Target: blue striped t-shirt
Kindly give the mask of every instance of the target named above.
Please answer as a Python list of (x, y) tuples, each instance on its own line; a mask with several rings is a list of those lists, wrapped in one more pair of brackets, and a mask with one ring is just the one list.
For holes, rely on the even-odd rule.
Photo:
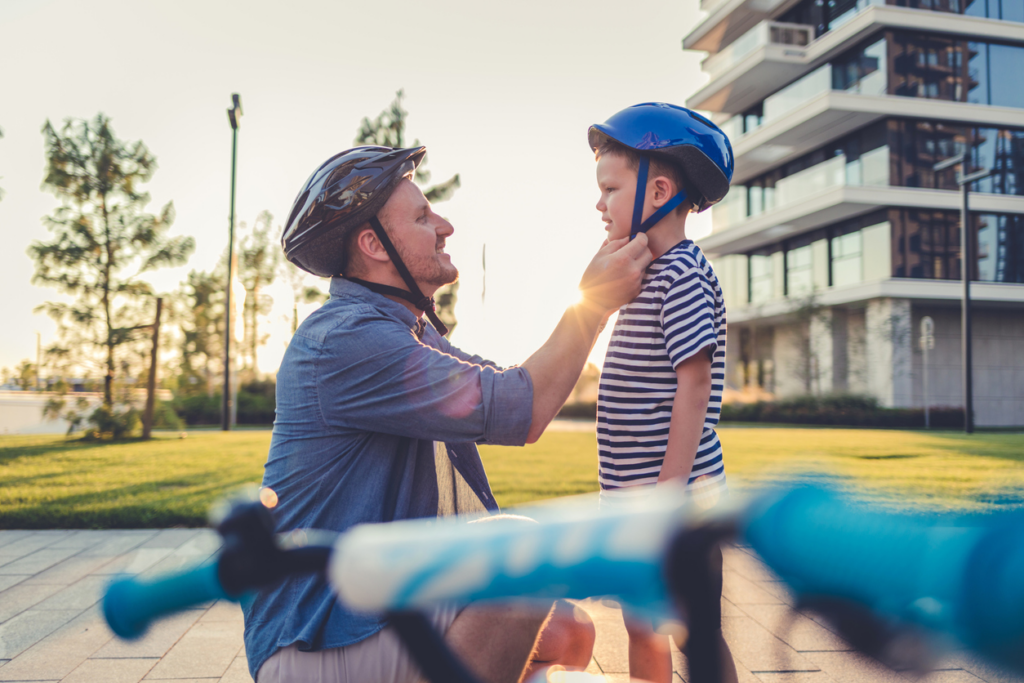
[(712, 268), (699, 248), (691, 240), (683, 240), (648, 266), (639, 296), (620, 310), (608, 348), (600, 380), (597, 415), (600, 486), (606, 494), (632, 487), (657, 484), (667, 445), (673, 401), (677, 390), (676, 366), (704, 348), (712, 353), (712, 387), (703, 430), (688, 485), (699, 488), (724, 486), (725, 476), (721, 445), (714, 429), (720, 416), (725, 373), (726, 315), (722, 290)]

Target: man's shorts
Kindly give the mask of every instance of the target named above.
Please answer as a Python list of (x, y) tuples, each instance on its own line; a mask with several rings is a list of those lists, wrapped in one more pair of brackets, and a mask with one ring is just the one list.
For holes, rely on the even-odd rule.
[[(394, 628), (389, 625), (375, 634), (350, 646), (303, 653), (295, 644), (279, 650), (262, 665), (257, 675), (257, 683), (363, 683), (370, 681), (377, 683), (420, 683), (424, 680)], [(438, 633), (445, 634), (463, 607), (446, 605), (434, 610), (427, 616)]]

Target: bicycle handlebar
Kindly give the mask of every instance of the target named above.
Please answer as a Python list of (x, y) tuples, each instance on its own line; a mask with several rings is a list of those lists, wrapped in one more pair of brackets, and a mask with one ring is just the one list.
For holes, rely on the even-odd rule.
[(807, 601), (824, 598), (842, 600), (862, 606), (889, 623), (911, 624), (954, 636), (962, 643), (1021, 671), (1024, 666), (1024, 516), (1013, 514), (991, 517), (984, 525), (959, 518), (928, 518), (914, 515), (873, 512), (842, 502), (822, 489), (798, 488), (774, 499), (762, 499), (748, 509), (743, 537), (768, 566)]
[[(414, 609), (449, 600), (465, 601), (530, 596), (545, 598), (611, 596), (652, 617), (670, 614), (676, 586), (666, 587), (665, 558), (674, 538), (718, 524), (723, 529), (738, 528), (742, 539), (806, 602), (826, 598), (851, 604), (889, 624), (914, 624), (956, 637), (967, 646), (1022, 671), (1024, 665), (1024, 517), (1012, 514), (991, 517), (984, 525), (950, 517), (936, 519), (869, 512), (819, 489), (800, 488), (761, 497), (738, 511), (703, 520), (694, 508), (682, 506), (672, 492), (656, 492), (649, 503), (636, 512), (594, 514), (593, 507), (554, 508), (541, 523), (501, 520), (479, 522), (422, 520), (356, 527), (341, 535), (333, 548), (307, 548), (285, 552), (276, 547), (269, 532), (256, 534), (236, 520), (227, 524), (226, 543), (217, 563), (153, 582), (123, 581), (110, 586), (103, 611), (114, 632), (126, 638), (140, 634), (149, 619), (213, 599), (242, 595), (247, 590), (272, 585), (293, 573), (323, 570), (329, 561), (328, 575), (342, 602), (352, 610), (383, 611)], [(242, 537), (260, 541), (247, 546)]]
[(126, 639), (136, 638), (144, 633), (149, 623), (160, 617), (172, 614), (190, 607), (217, 599), (232, 599), (225, 593), (218, 575), (219, 562), (194, 567), (183, 573), (168, 576), (145, 582), (135, 578), (117, 580), (108, 587), (103, 602), (103, 614), (114, 634)]

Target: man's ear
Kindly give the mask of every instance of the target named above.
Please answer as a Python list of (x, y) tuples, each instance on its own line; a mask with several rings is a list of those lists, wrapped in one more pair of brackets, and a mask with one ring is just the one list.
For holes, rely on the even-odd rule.
[(672, 182), (665, 176), (657, 176), (649, 181), (649, 193), (651, 197), (654, 208), (660, 208), (676, 194)]
[(373, 229), (368, 226), (360, 228), (355, 240), (356, 251), (365, 259), (382, 263), (389, 262), (390, 258)]

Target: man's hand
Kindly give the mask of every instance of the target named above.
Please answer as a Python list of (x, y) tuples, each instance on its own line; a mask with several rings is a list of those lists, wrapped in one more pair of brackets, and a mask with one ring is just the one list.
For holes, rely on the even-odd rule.
[(645, 235), (640, 234), (631, 242), (626, 239), (618, 240), (603, 245), (587, 268), (580, 285), (583, 300), (569, 308), (545, 345), (526, 360), (521, 366), (531, 374), (534, 388), (531, 426), (526, 440), (531, 443), (537, 440), (562, 406), (578, 379), (599, 331), (612, 313), (638, 295), (646, 267), (652, 260)]
[(584, 274), (579, 287), (585, 304), (603, 316), (630, 302), (639, 294), (644, 273), (653, 258), (647, 246), (647, 236), (641, 232), (631, 241), (626, 238), (605, 243), (590, 262)]

